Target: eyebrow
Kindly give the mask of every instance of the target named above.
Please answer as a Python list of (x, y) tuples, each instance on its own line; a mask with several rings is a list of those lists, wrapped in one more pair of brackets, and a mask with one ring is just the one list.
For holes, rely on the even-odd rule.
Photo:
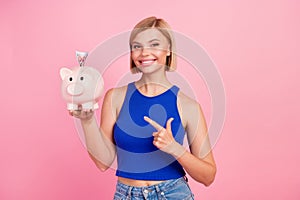
[[(154, 38), (156, 39), (152, 39), (149, 41), (147, 42), (150, 43), (155, 41), (159, 41), (161, 40)], [(133, 40), (132, 45), (134, 43), (138, 44), (142, 44), (141, 43), (134, 41)]]
[(161, 41), (158, 39), (153, 39), (147, 42), (149, 42), (150, 43), (154, 41)]

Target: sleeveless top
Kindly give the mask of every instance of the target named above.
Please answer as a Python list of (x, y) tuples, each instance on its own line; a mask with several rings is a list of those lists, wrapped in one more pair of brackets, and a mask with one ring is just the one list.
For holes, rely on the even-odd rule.
[(115, 144), (116, 142), (117, 164), (117, 168), (116, 175), (122, 177), (138, 180), (166, 180), (178, 178), (184, 176), (185, 172), (182, 167), (174, 157), (158, 149), (153, 143), (153, 138), (152, 133), (158, 131), (144, 120), (144, 116), (147, 116), (161, 125), (161, 126), (166, 127), (166, 123), (169, 118), (173, 117), (174, 119), (171, 124), (172, 132), (175, 140), (182, 145), (185, 134), (185, 131), (181, 122), (177, 106), (177, 94), (179, 90), (178, 86), (173, 86), (163, 93), (153, 97), (148, 97), (144, 95), (138, 90), (133, 82), (128, 84), (125, 99), (116, 122), (113, 129)]

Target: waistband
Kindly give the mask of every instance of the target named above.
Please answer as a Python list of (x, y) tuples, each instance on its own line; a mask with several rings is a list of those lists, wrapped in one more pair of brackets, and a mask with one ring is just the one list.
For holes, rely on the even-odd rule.
[(154, 191), (158, 193), (161, 192), (165, 191), (177, 184), (188, 181), (186, 176), (182, 177), (181, 178), (168, 180), (161, 183), (149, 186), (137, 187), (124, 184), (119, 181), (117, 183), (116, 191), (117, 191), (125, 195), (139, 197), (143, 196), (146, 193), (150, 193)]

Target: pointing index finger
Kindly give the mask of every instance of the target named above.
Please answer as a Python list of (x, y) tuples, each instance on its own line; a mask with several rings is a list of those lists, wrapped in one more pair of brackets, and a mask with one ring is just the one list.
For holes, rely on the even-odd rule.
[(153, 120), (146, 116), (144, 116), (144, 120), (146, 121), (151, 125), (158, 131), (160, 131), (165, 128), (163, 127), (159, 124)]

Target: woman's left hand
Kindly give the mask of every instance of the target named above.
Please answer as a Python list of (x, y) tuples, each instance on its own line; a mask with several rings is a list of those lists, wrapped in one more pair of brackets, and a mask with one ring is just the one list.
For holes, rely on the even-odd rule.
[(157, 132), (153, 132), (153, 138), (154, 136), (153, 143), (153, 144), (159, 149), (167, 153), (171, 154), (175, 151), (178, 146), (178, 144), (175, 140), (172, 133), (171, 126), (171, 122), (175, 119), (173, 118), (169, 118), (166, 124), (166, 128), (165, 128), (153, 120), (148, 117), (145, 116), (144, 119), (146, 121), (151, 125), (157, 130)]

